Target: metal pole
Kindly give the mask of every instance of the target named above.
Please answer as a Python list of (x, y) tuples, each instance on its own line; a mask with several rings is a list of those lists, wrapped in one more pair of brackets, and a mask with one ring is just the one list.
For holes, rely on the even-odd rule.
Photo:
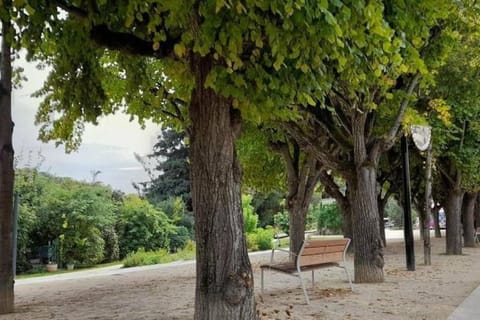
[(431, 172), (432, 166), (432, 142), (431, 140), (427, 150), (426, 170), (425, 193), (425, 219), (423, 229), (424, 227), (424, 261), (425, 265), (431, 265), (431, 255), (430, 232), (430, 228), (429, 228), (431, 216), (431, 200), (432, 178)]
[(18, 229), (19, 203), (19, 196), (16, 192), (14, 196), (13, 217), (12, 248), (12, 253), (13, 257), (12, 261), (13, 267), (13, 275), (16, 276), (16, 272), (17, 252), (17, 247)]
[(411, 271), (415, 271), (415, 261), (414, 248), (413, 233), (411, 211), (411, 195), (410, 182), (409, 163), (408, 146), (407, 139), (404, 134), (401, 139), (402, 158), (403, 166), (404, 195), (404, 233), (406, 253), (406, 260), (407, 270)]

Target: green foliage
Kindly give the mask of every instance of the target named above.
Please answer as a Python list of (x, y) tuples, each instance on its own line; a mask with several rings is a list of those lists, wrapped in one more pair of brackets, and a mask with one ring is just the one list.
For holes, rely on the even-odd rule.
[(317, 214), (317, 229), (319, 233), (323, 234), (327, 233), (328, 234), (340, 234), (342, 231), (342, 216), (340, 211), (336, 203), (332, 204), (322, 204), (313, 209)]
[(390, 222), (397, 228), (403, 228), (404, 223), (403, 214), (403, 210), (396, 200), (389, 200), (385, 208), (385, 216), (389, 218), (389, 222)]
[(285, 186), (285, 171), (283, 162), (281, 158), (278, 154), (274, 153), (269, 150), (269, 136), (264, 130), (260, 130), (250, 125), (246, 125), (241, 137), (237, 144), (238, 155), (243, 169), (243, 184), (247, 187), (266, 193), (276, 190), (282, 190)]
[(129, 253), (123, 261), (123, 268), (131, 267), (164, 263), (166, 263), (178, 260), (190, 260), (195, 258), (195, 244), (191, 241), (186, 243), (184, 248), (179, 250), (175, 253), (170, 253), (165, 249), (161, 249), (154, 251), (147, 252), (144, 248), (140, 248), (135, 252)]
[(283, 233), (288, 234), (289, 234), (289, 216), (287, 212), (283, 211), (284, 212), (280, 212), (274, 215), (274, 223), (276, 227), (280, 229)]
[(258, 222), (258, 215), (255, 214), (253, 206), (251, 205), (252, 197), (251, 195), (242, 195), (242, 205), (244, 220), (244, 229), (247, 234), (252, 233), (256, 230)]
[(184, 141), (185, 137), (185, 133), (179, 133), (171, 129), (163, 130), (158, 137), (158, 141), (153, 148), (153, 153), (148, 155), (148, 161), (154, 163), (154, 169), (145, 168), (150, 177), (151, 181), (140, 183), (142, 191), (151, 203), (157, 203), (167, 200), (168, 198), (181, 197), (187, 205), (189, 211), (191, 211), (190, 176), (190, 166), (188, 160), (188, 156), (189, 150)]
[(170, 219), (162, 212), (154, 208), (151, 204), (135, 195), (129, 195), (124, 200), (123, 204), (120, 208), (120, 219), (118, 226), (120, 241), (120, 257), (125, 257), (128, 253), (137, 251), (141, 246), (147, 251), (151, 251), (169, 247), (170, 235), (175, 232), (175, 228)]
[(259, 216), (258, 226), (264, 228), (268, 225), (274, 225), (274, 215), (278, 212), (283, 211), (284, 194), (275, 191), (265, 194), (256, 192), (253, 196), (252, 203), (255, 213)]
[(112, 226), (105, 228), (102, 232), (102, 237), (105, 243), (104, 248), (104, 258), (103, 263), (109, 262), (118, 261), (120, 257), (119, 240), (118, 235), (114, 227)]
[(247, 246), (248, 250), (252, 251), (263, 250), (268, 250), (272, 248), (272, 242), (275, 232), (271, 226), (267, 226), (266, 228), (258, 228), (254, 230), (254, 232), (247, 234)]

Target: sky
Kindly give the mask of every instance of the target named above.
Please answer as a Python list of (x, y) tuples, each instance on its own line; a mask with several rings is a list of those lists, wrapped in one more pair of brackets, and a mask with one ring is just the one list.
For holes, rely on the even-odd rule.
[(92, 181), (92, 171), (102, 171), (97, 176), (96, 180), (128, 193), (136, 193), (131, 182), (141, 182), (149, 179), (141, 166), (134, 157), (134, 153), (145, 155), (151, 152), (159, 131), (159, 126), (149, 122), (143, 130), (136, 121), (129, 121), (129, 116), (122, 114), (118, 114), (101, 118), (97, 126), (87, 124), (83, 136), (83, 141), (78, 151), (66, 155), (63, 146), (55, 147), (55, 142), (43, 143), (37, 140), (39, 127), (34, 125), (34, 116), (41, 100), (37, 98), (32, 98), (31, 94), (40, 88), (47, 75), (47, 71), (40, 71), (35, 66), (21, 59), (14, 65), (23, 67), (28, 81), (22, 83), (22, 87), (14, 91), (12, 103), (12, 113), (15, 124), (13, 139), (16, 157), (20, 160), (18, 167), (25, 167), (29, 162), (34, 166), (39, 163), (38, 152), (44, 157), (40, 170), (61, 177), (71, 177), (77, 180)]

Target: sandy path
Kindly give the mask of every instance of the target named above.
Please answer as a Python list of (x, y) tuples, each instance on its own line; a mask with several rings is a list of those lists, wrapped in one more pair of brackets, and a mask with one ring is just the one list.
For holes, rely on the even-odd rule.
[[(268, 271), (265, 276), (266, 290), (264, 295), (260, 294), (260, 272), (258, 265), (269, 260), (268, 254), (257, 254), (251, 257), (255, 275), (258, 310), (262, 319), (427, 319), (435, 320), (446, 319), (480, 282), (480, 248), (465, 248), (463, 256), (447, 256), (443, 254), (445, 239), (433, 239), (432, 267), (423, 266), (422, 243), (416, 242), (417, 271), (413, 272), (405, 271), (404, 247), (401, 242), (390, 242), (385, 255), (385, 266), (386, 281), (381, 284), (355, 284), (355, 292), (350, 292), (342, 269), (326, 269), (316, 272), (316, 285), (314, 289), (307, 283), (311, 304), (307, 306), (296, 278)], [(195, 265), (182, 263), (156, 268), (146, 268), (131, 272), (114, 271), (110, 274), (92, 277), (44, 282), (21, 282), (16, 285), (16, 314), (0, 316), (0, 320), (63, 319), (67, 320), (94, 319), (191, 319), (193, 313), (195, 278)], [(353, 269), (353, 258), (349, 256), (349, 267)], [(308, 272), (304, 278), (310, 278)]]

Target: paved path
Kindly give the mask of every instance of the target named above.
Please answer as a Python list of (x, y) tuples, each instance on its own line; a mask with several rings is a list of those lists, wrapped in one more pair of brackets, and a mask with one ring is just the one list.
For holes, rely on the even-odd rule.
[(448, 318), (448, 320), (471, 320), (480, 319), (480, 285), (460, 304)]

